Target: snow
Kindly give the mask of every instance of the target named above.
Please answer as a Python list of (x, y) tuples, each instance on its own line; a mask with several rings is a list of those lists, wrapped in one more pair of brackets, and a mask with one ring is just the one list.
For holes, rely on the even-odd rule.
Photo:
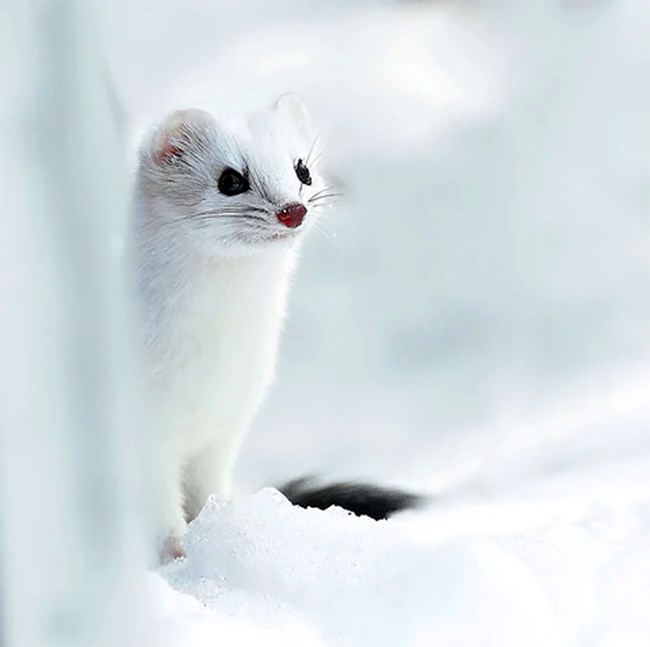
[(235, 504), (210, 502), (190, 530), (187, 543), (188, 559), (162, 569), (162, 575), (177, 592), (194, 596), (215, 613), (215, 619), (223, 616), (244, 619), (273, 633), (284, 626), (292, 629), (282, 634), (286, 644), (303, 645), (306, 636), (320, 644), (365, 645), (410, 645), (439, 644), (469, 645), (473, 636), (488, 635), (487, 645), (502, 645), (508, 636), (533, 645), (555, 644), (556, 622), (548, 601), (524, 564), (490, 542), (461, 541), (425, 549), (404, 536), (400, 523), (377, 522), (351, 516), (340, 510), (321, 511), (294, 509), (277, 491), (268, 489)]
[(602, 498), (599, 506), (581, 496), (567, 497), (566, 491), (582, 492), (591, 481), (602, 484), (604, 475), (589, 475), (579, 483), (566, 481), (546, 485), (547, 497), (524, 495), (495, 502), (484, 496), (439, 504), (432, 499), (429, 510), (406, 512), (391, 520), (378, 522), (334, 508), (327, 511), (297, 509), (271, 487), (235, 502), (210, 500), (186, 536), (187, 558), (162, 568), (152, 581), (152, 596), (169, 645), (209, 645), (218, 636), (234, 646), (255, 638), (266, 644), (303, 645), (351, 645), (537, 646), (634, 644), (650, 631), (650, 563), (645, 546), (649, 538), (650, 497), (626, 508)]

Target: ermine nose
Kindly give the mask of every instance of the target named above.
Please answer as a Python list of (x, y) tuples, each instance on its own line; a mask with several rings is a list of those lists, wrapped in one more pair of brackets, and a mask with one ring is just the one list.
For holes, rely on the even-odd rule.
[(307, 211), (306, 207), (300, 203), (292, 203), (281, 209), (277, 214), (277, 218), (281, 223), (290, 228), (296, 228), (302, 223)]

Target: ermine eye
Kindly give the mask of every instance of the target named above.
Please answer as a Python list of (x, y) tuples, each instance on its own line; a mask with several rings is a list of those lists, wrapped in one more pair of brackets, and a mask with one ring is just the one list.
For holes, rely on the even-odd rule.
[(234, 196), (248, 191), (250, 187), (248, 180), (243, 175), (231, 168), (227, 168), (222, 173), (218, 181), (218, 188), (221, 193), (227, 196)]
[(296, 164), (295, 168), (296, 174), (301, 183), (308, 185), (312, 185), (312, 179), (309, 170), (300, 157)]

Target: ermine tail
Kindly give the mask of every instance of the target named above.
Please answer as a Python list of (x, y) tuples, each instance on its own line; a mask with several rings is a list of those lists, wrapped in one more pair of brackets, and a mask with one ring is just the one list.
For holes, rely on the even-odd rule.
[(418, 507), (424, 503), (426, 497), (398, 489), (378, 486), (357, 482), (345, 482), (322, 486), (314, 483), (314, 478), (307, 477), (294, 480), (278, 488), (290, 502), (304, 508), (316, 508), (324, 510), (332, 506), (338, 506), (359, 516), (367, 516), (377, 520), (385, 519), (400, 511)]

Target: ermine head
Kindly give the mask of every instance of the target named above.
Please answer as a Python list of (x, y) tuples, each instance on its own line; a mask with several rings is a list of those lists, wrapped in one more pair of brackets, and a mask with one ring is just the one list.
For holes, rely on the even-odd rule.
[(152, 133), (141, 149), (138, 182), (141, 215), (151, 227), (158, 227), (176, 238), (191, 239), (205, 249), (224, 255), (239, 255), (274, 246), (291, 245), (310, 226), (329, 193), (316, 169), (316, 137), (311, 130), (306, 110), (295, 96), (285, 95), (270, 109), (243, 121), (223, 121), (200, 109), (175, 111)]

